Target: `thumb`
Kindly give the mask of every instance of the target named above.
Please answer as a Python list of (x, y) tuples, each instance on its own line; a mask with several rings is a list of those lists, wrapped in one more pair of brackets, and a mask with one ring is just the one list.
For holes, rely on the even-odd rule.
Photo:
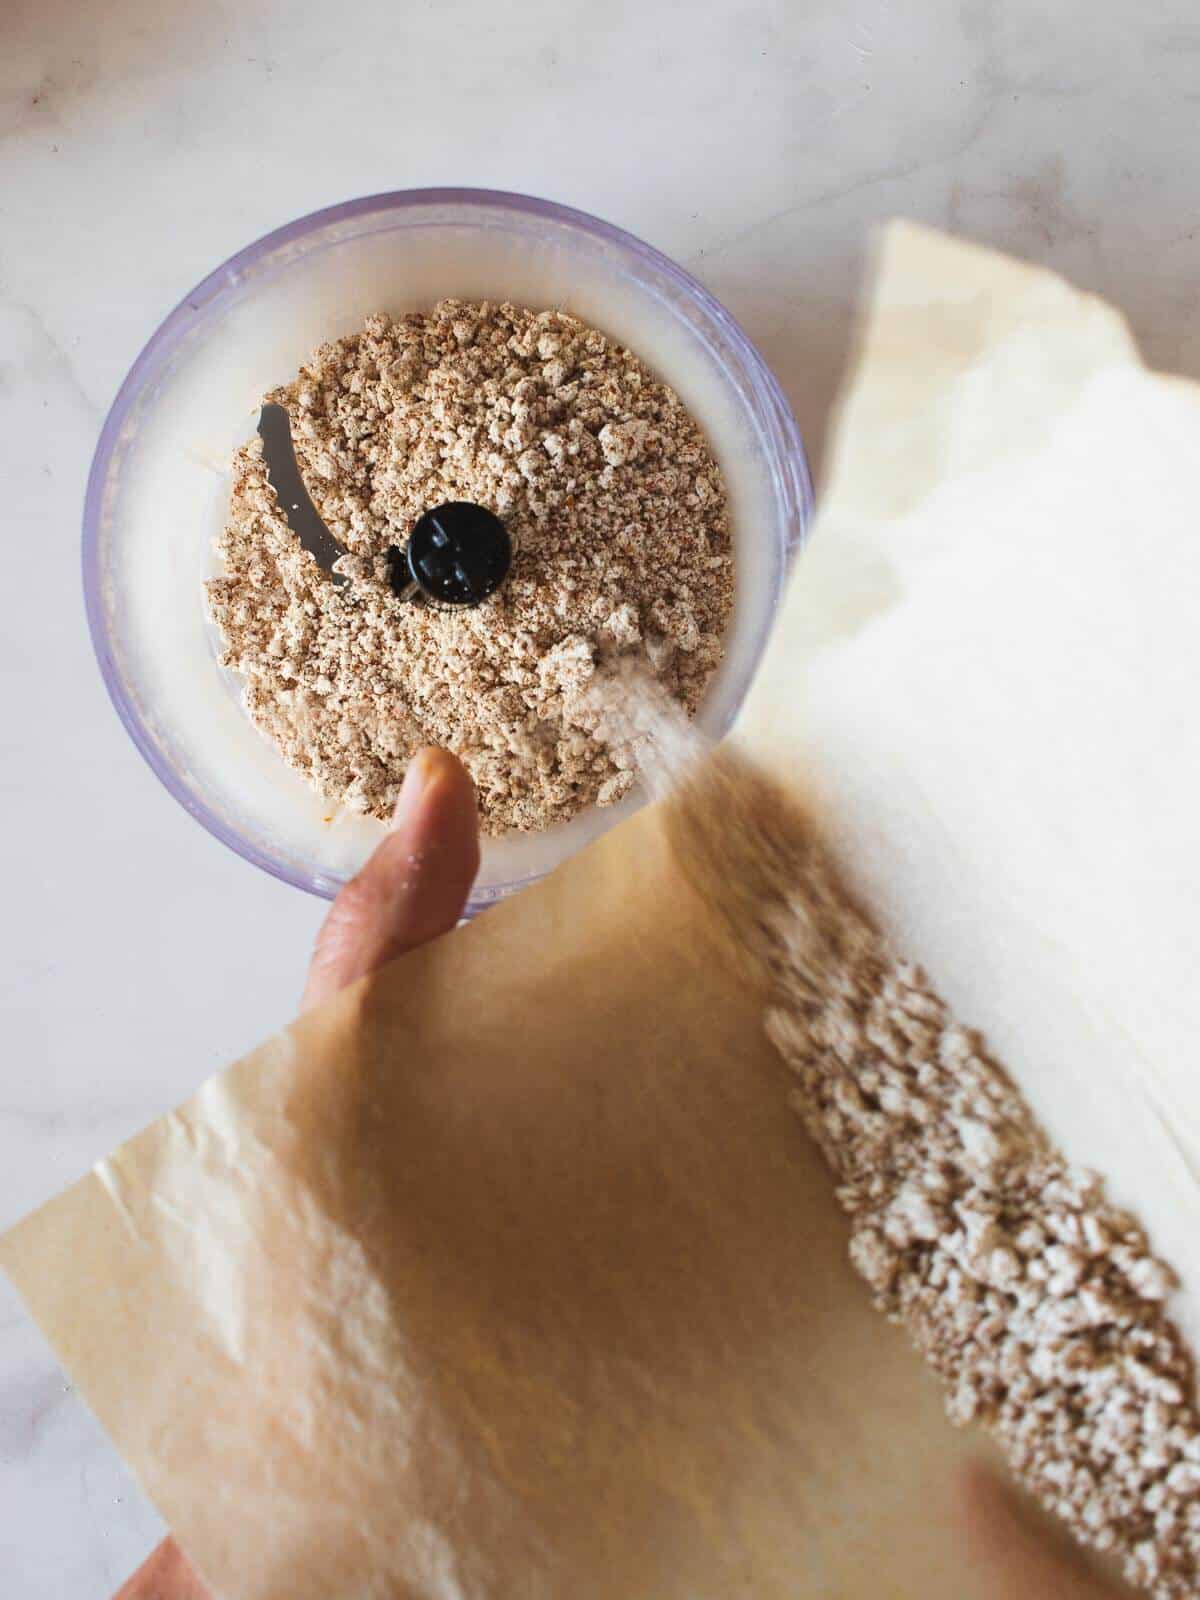
[(984, 1577), (987, 1600), (1009, 1600), (1018, 1595), (1024, 1600), (1120, 1600), (1130, 1592), (1099, 1577), (1086, 1557), (1060, 1526), (1035, 1511), (994, 1471), (979, 1465), (968, 1472), (961, 1484), (969, 1547), (976, 1571)]
[(478, 823), (473, 783), (462, 764), (446, 751), (430, 748), (419, 751), (408, 767), (389, 833), (354, 879), (347, 883), (334, 902), (319, 933), (300, 1009), (311, 1009), (360, 977), (398, 956), (452, 929), (460, 918), (479, 865)]
[(173, 1539), (168, 1537), (115, 1595), (114, 1600), (216, 1600), (207, 1587), (191, 1567)]

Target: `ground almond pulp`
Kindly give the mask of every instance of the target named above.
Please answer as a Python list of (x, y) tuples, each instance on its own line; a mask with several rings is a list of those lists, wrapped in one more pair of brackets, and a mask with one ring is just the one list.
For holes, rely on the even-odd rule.
[[(633, 354), (565, 312), (446, 300), (428, 314), (368, 317), (363, 332), (321, 347), (293, 382), (268, 397), (288, 408), (301, 476), (326, 524), (349, 553), (340, 564), (352, 581), (339, 586), (299, 547), (271, 488), (258, 439), (237, 452), (229, 517), (218, 542), (225, 573), (208, 584), (209, 609), (224, 638), (223, 663), (245, 676), (245, 705), (257, 725), (330, 802), (386, 819), (411, 755), (422, 744), (444, 745), (462, 758), (475, 780), (485, 831), (535, 830), (623, 797), (635, 780), (628, 756), (601, 740), (580, 696), (602, 659), (630, 655), (691, 715), (721, 658), (734, 592), (729, 517), (723, 478), (698, 425), (675, 394)], [(385, 551), (403, 543), (422, 512), (454, 499), (475, 502), (502, 517), (519, 550), (502, 589), (477, 608), (444, 609), (396, 597), (389, 586)]]

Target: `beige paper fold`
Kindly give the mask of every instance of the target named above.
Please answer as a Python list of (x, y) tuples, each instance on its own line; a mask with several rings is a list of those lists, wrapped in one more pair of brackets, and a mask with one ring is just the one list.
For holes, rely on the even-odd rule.
[[(763, 1002), (720, 913), (723, 886), (681, 856), (670, 806), (643, 813), (548, 881), (453, 937), (405, 959), (237, 1065), (0, 1242), (0, 1258), (108, 1430), (200, 1567), (228, 1600), (356, 1600), (387, 1596), (808, 1596), (842, 1600), (1000, 1600), (1004, 1579), (967, 1546), (960, 1471), (973, 1446), (943, 1422), (936, 1388), (851, 1275), (827, 1177), (787, 1107), (784, 1075), (762, 1036)], [(1200, 432), (1193, 395), (1141, 373), (1118, 318), (1043, 274), (905, 228), (890, 236), (859, 374), (842, 419), (830, 498), (742, 732), (752, 750), (811, 799), (862, 898), (992, 1042), (1075, 1158), (1116, 1165), (1121, 1195), (1149, 1220), (1157, 1247), (1189, 1274), (1191, 1103), (1154, 984), (1194, 947), (1141, 820), (1173, 830), (1177, 876), (1194, 883), (1197, 852), (1159, 785), (1190, 782), (1188, 726), (1163, 743), (1182, 705), (1168, 641), (1197, 570), (1175, 521)], [(1121, 507), (1183, 594), (1163, 596), (1129, 556), (1102, 580), (1080, 563), (1095, 525), (1109, 564), (1121, 553), (1101, 512), (1117, 434), (1163, 492)], [(1169, 683), (1171, 711), (1101, 672), (1122, 592), (1136, 599), (1119, 663), (1144, 647)], [(1137, 1108), (1121, 1132), (1140, 1152), (1124, 1159), (1099, 1115), (1066, 1115), (1083, 1081), (1095, 1106)], [(1109, 941), (1136, 891), (1141, 942)]]

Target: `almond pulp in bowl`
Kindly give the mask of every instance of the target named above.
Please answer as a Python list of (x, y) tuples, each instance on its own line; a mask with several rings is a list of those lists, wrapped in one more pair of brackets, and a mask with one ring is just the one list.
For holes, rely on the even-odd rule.
[[(629, 347), (673, 388), (703, 427), (727, 482), (734, 539), (735, 599), (723, 659), (697, 719), (714, 738), (730, 727), (762, 655), (794, 550), (802, 539), (811, 509), (811, 488), (800, 435), (777, 383), (739, 326), (707, 291), (673, 262), (627, 233), (580, 212), (537, 199), (491, 191), (438, 189), (375, 195), (319, 211), (266, 235), (217, 268), (167, 317), (134, 363), (105, 422), (88, 481), (83, 532), (84, 583), (90, 629), (106, 685), (126, 729), (164, 785), (211, 833), (252, 863), (309, 892), (329, 897), (359, 867), (381, 835), (380, 822), (331, 805), (285, 764), (240, 707), (240, 679), (218, 664), (219, 641), (205, 614), (202, 583), (219, 569), (212, 545), (227, 507), (233, 447), (250, 433), (262, 395), (290, 379), (318, 344), (358, 330), (369, 313), (423, 310), (447, 296), (567, 309)], [(640, 804), (637, 792), (618, 806), (590, 809), (559, 828), (487, 840), (470, 910), (477, 911), (541, 876)]]

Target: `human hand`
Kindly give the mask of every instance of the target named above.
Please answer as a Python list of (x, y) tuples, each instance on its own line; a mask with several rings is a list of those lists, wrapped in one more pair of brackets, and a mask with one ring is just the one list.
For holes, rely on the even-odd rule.
[[(479, 865), (477, 813), (473, 785), (463, 766), (446, 751), (428, 749), (420, 751), (408, 768), (390, 830), (358, 875), (345, 886), (331, 907), (317, 938), (300, 1008), (307, 1011), (389, 961), (453, 929), (461, 917)], [(169, 1537), (121, 1589), (113, 1600), (216, 1600)]]
[(982, 1579), (984, 1600), (1011, 1600), (1016, 1595), (1025, 1600), (1121, 1600), (1130, 1592), (1098, 1578), (1083, 1554), (1066, 1533), (1032, 1508), (1032, 1504), (992, 1469), (980, 1466), (968, 1471), (961, 1483), (960, 1503), (970, 1564)]
[[(962, 1504), (972, 1566), (983, 1581), (988, 1600), (1009, 1600), (1017, 1594), (1025, 1600), (1120, 1600), (1121, 1592), (1090, 1575), (1079, 1553), (1041, 1527), (1030, 1526), (1010, 1491), (992, 1472), (982, 1469), (965, 1479)], [(212, 1600), (210, 1594), (190, 1572), (173, 1541), (167, 1540), (115, 1600)]]

